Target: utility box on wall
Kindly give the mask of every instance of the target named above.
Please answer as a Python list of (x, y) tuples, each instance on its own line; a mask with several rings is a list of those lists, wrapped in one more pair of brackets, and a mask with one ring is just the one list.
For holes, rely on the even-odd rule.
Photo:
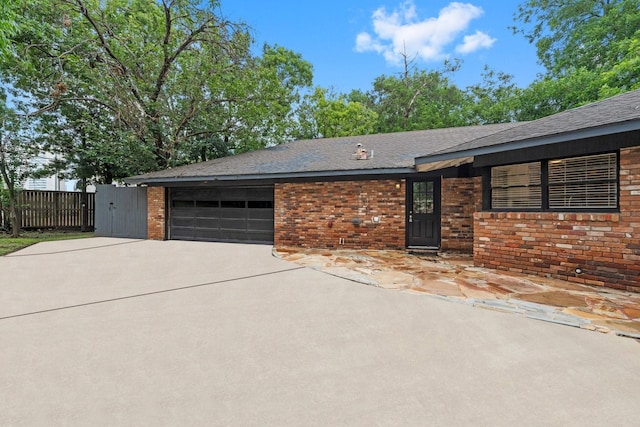
[(114, 237), (147, 239), (147, 187), (117, 187), (110, 185), (99, 185), (96, 189), (95, 228), (95, 236), (104, 237)]

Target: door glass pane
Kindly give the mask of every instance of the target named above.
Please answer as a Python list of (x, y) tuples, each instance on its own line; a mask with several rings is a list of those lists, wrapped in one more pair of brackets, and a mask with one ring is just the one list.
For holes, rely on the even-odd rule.
[(427, 182), (413, 182), (413, 214), (430, 214), (434, 212), (434, 184), (431, 180)]

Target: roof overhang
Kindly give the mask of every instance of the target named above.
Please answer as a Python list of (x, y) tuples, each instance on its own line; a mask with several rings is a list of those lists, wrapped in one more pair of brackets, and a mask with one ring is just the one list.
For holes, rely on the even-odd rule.
[(222, 175), (200, 176), (170, 177), (153, 177), (145, 178), (144, 176), (136, 177), (132, 177), (125, 179), (125, 183), (137, 185), (142, 184), (150, 185), (200, 183), (214, 184), (216, 182), (249, 181), (283, 180), (305, 178), (332, 178), (350, 176), (354, 177), (372, 175), (392, 175), (411, 174), (416, 172), (416, 168), (390, 168), (388, 169), (366, 169), (339, 171), (327, 171), (288, 173), (241, 175)]
[(419, 172), (427, 172), (444, 169), (451, 167), (458, 167), (464, 164), (473, 163), (475, 157), (469, 156), (467, 157), (457, 158), (426, 163), (416, 164), (416, 170)]
[(509, 142), (505, 143), (457, 151), (453, 151), (416, 158), (415, 162), (417, 170), (420, 170), (421, 165), (454, 160), (459, 160), (475, 156), (498, 153), (548, 145), (614, 134), (640, 130), (640, 120), (635, 120), (599, 127), (579, 130), (572, 132)]

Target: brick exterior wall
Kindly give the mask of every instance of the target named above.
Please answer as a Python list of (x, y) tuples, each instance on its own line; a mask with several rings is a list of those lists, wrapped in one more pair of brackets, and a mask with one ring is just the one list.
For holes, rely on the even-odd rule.
[(442, 180), (441, 203), (441, 250), (448, 251), (471, 253), (473, 249), (473, 241), (474, 213), (482, 209), (482, 181), (480, 176), (475, 178), (451, 178)]
[(147, 194), (148, 210), (147, 214), (148, 234), (148, 239), (153, 240), (165, 240), (165, 217), (166, 219), (165, 210), (166, 203), (165, 198), (166, 191), (164, 187), (147, 187)]
[[(476, 265), (498, 269), (554, 277), (574, 282), (640, 292), (640, 147), (620, 150), (620, 213), (611, 214), (565, 213), (477, 212), (474, 216), (474, 260)], [(576, 267), (582, 269), (581, 275), (575, 272)]]
[[(312, 248), (340, 248), (401, 249), (405, 248), (405, 226), (406, 216), (405, 180), (376, 180), (294, 183), (280, 183), (275, 185), (275, 247), (292, 246)], [(371, 217), (379, 217), (380, 223), (374, 223)], [(354, 225), (354, 220), (359, 220), (361, 225)]]

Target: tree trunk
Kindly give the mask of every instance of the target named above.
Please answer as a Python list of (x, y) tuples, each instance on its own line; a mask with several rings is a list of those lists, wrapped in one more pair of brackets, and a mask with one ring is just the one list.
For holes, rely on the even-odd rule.
[(7, 187), (9, 198), (9, 221), (12, 230), (11, 237), (18, 237), (20, 232), (20, 224), (17, 212), (17, 195), (14, 181), (10, 177), (7, 168), (6, 158), (4, 150), (0, 150), (0, 173)]
[(9, 200), (10, 204), (9, 209), (9, 214), (12, 233), (11, 231), (11, 237), (19, 237), (20, 231), (20, 223), (18, 215), (17, 208), (16, 204), (17, 200), (15, 189), (14, 190), (13, 185), (9, 185)]

